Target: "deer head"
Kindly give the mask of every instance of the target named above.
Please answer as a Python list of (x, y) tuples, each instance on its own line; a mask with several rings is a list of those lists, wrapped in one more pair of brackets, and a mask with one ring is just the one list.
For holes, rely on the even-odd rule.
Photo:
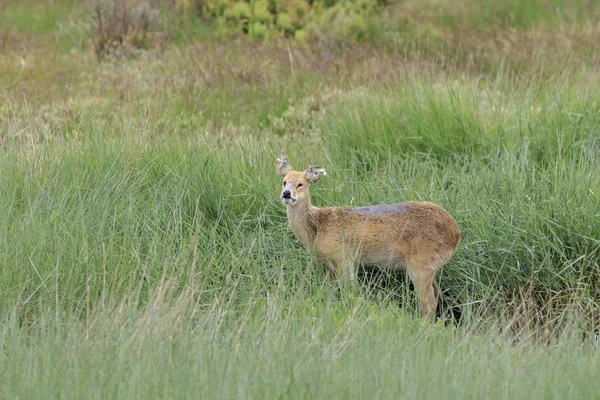
[(277, 172), (283, 179), (283, 185), (281, 195), (282, 202), (287, 206), (294, 206), (301, 203), (309, 198), (309, 184), (319, 181), (323, 175), (327, 175), (325, 169), (315, 166), (310, 166), (304, 171), (295, 171), (292, 166), (289, 160), (285, 154), (281, 154), (276, 161), (276, 168)]

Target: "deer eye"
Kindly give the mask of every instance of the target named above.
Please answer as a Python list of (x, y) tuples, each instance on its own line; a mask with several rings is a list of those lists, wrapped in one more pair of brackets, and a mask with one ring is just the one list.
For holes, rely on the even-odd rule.
[(297, 186), (297, 188), (304, 186), (301, 184), (303, 183), (299, 183)]
[(283, 181), (283, 182), (284, 187), (287, 183), (286, 181)]

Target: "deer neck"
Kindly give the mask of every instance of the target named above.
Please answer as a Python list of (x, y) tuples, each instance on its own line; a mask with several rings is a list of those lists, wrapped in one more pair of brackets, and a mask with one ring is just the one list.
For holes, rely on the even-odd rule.
[(317, 216), (318, 208), (313, 206), (312, 205), (307, 193), (306, 199), (300, 203), (293, 206), (287, 206), (288, 224), (298, 239), (307, 247), (312, 247), (315, 241), (317, 226)]

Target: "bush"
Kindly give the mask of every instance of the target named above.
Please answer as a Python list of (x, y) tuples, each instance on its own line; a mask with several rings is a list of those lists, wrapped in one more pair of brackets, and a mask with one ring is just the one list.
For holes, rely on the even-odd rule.
[(92, 5), (96, 32), (94, 42), (95, 51), (100, 61), (133, 56), (136, 50), (153, 48), (160, 44), (158, 29), (160, 17), (160, 12), (152, 7), (144, 0), (132, 6), (127, 0), (94, 0)]
[[(382, 0), (275, 0), (196, 0), (196, 3), (186, 2), (188, 8), (194, 7), (202, 17), (210, 21), (214, 21), (222, 28), (228, 31), (245, 33), (252, 37), (288, 37), (303, 41), (323, 35), (342, 37), (350, 39), (363, 39), (368, 35), (374, 20), (384, 5)], [(180, 7), (185, 8), (183, 1)]]

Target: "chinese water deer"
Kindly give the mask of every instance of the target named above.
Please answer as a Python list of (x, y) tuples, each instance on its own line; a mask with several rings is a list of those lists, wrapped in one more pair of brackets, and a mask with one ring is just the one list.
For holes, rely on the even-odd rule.
[(309, 185), (320, 180), (327, 173), (323, 168), (312, 166), (303, 171), (295, 171), (287, 157), (283, 153), (276, 161), (276, 171), (283, 179), (281, 199), (286, 206), (289, 226), (300, 241), (312, 252), (327, 264), (327, 279), (355, 285), (355, 263), (386, 268), (405, 268), (415, 287), (423, 314), (427, 317), (434, 317), (439, 291), (435, 279), (436, 272), (452, 257), (461, 237), (460, 229), (455, 221), (444, 209), (430, 202), (410, 202), (397, 204), (362, 207), (339, 207), (317, 208), (310, 203)]

